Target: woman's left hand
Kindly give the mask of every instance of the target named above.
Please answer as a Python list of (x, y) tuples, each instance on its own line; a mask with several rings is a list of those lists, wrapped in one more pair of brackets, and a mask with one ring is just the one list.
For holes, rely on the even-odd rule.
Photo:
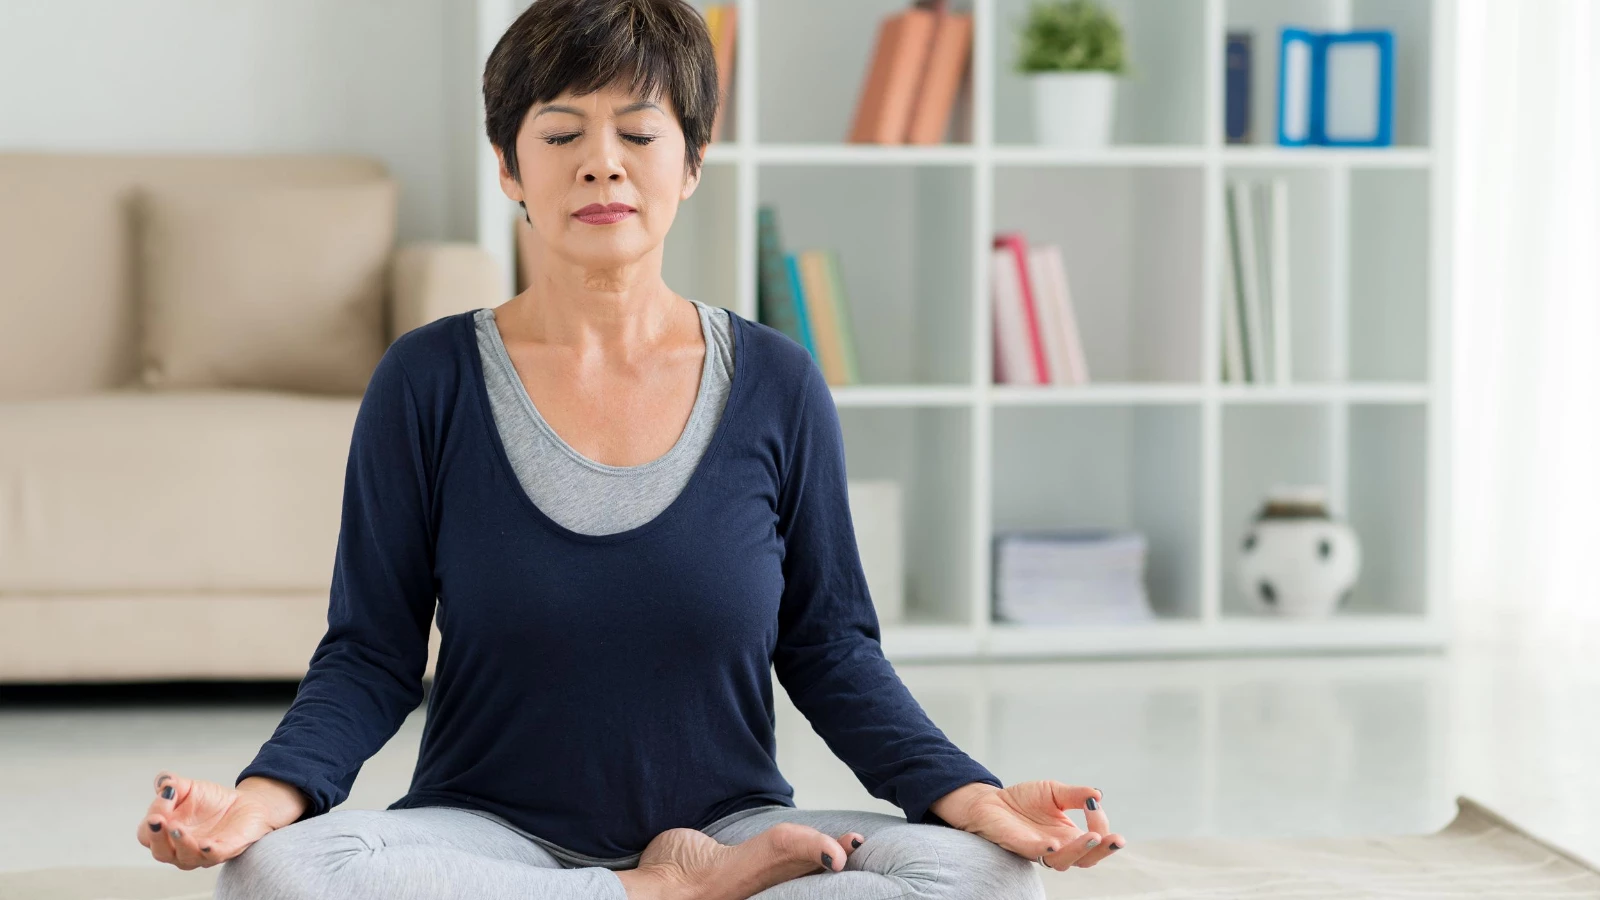
[[(1050, 867), (1060, 872), (1075, 866), (1087, 869), (1127, 844), (1120, 834), (1112, 833), (1097, 789), (1049, 780), (1036, 780), (974, 793), (951, 818), (942, 815), (954, 826), (981, 836), (1032, 861), (1041, 856)], [(1067, 809), (1084, 809), (1087, 830), (1080, 829), (1067, 813)]]

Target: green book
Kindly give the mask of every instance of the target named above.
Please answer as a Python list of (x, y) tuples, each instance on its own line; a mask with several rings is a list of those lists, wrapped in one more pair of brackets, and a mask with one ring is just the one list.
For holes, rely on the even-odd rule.
[(833, 301), (835, 319), (843, 358), (846, 370), (848, 384), (860, 384), (860, 379), (849, 307), (842, 285), (837, 255), (832, 248), (823, 249), (827, 276)]

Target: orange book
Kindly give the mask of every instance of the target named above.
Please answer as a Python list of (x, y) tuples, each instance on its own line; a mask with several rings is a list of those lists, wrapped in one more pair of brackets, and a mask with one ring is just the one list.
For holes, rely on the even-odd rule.
[(847, 385), (849, 381), (837, 320), (837, 310), (827, 269), (825, 254), (818, 249), (800, 252), (798, 261), (803, 281), (808, 316), (811, 320), (811, 330), (820, 366), (828, 383), (834, 386)]
[(945, 13), (941, 8), (929, 51), (925, 72), (911, 117), (906, 138), (908, 144), (938, 144), (943, 142), (969, 60), (973, 30), (973, 19), (970, 13)]
[(851, 143), (872, 143), (872, 126), (878, 116), (882, 103), (884, 87), (894, 46), (898, 43), (902, 19), (897, 15), (886, 17), (880, 21), (872, 58), (859, 95), (848, 139)]
[(912, 8), (888, 17), (881, 23), (872, 61), (857, 110), (849, 141), (855, 143), (903, 144), (938, 16), (932, 10)]
[[(719, 140), (726, 107), (732, 102), (731, 91), (734, 75), (738, 6), (732, 3), (718, 5), (708, 10), (708, 24), (711, 28), (719, 83), (719, 100), (712, 127), (712, 142)], [(715, 13), (714, 23), (710, 16)]]

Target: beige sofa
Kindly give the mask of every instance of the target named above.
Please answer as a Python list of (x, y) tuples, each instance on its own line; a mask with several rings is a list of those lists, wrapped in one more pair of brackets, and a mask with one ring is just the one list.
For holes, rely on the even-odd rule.
[[(140, 378), (141, 308), (134, 198), (142, 189), (207, 184), (228, 193), (250, 185), (333, 186), (389, 178), (377, 160), (350, 156), (157, 156), (0, 153), (0, 684), (301, 677), (324, 630), (349, 442), (361, 394), (231, 387), (151, 387)], [(502, 302), (500, 277), (491, 258), (474, 245), (436, 242), (404, 245), (381, 257), (383, 330), (376, 346), (443, 315)], [(428, 674), (439, 642), (435, 624)]]

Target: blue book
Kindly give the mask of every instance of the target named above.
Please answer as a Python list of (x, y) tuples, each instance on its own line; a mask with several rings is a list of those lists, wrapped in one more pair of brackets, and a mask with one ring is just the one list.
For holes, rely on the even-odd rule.
[(1320, 95), (1320, 55), (1321, 35), (1302, 28), (1286, 27), (1281, 30), (1279, 65), (1277, 140), (1282, 146), (1303, 146), (1316, 143), (1320, 105), (1316, 100)]
[(784, 262), (788, 277), (789, 285), (803, 346), (816, 360), (817, 354), (809, 322), (804, 292), (796, 255), (792, 253), (784, 253)]
[(1317, 140), (1329, 146), (1362, 147), (1390, 146), (1393, 142), (1394, 36), (1390, 30), (1370, 29), (1323, 35), (1319, 56)]
[(1252, 43), (1252, 33), (1247, 31), (1229, 31), (1226, 36), (1225, 65), (1225, 133), (1227, 144), (1243, 144), (1252, 142), (1253, 136), (1251, 126), (1251, 103), (1253, 76)]

